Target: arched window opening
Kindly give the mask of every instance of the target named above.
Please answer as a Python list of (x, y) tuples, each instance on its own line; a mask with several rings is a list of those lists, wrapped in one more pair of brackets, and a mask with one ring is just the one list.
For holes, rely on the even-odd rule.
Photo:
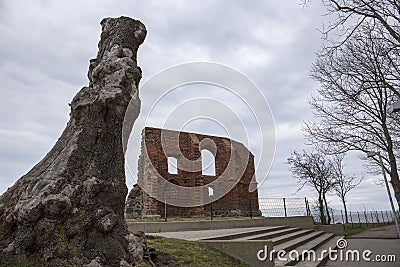
[(173, 157), (168, 157), (168, 173), (171, 174), (178, 174), (178, 166), (177, 168), (178, 164), (177, 159)]
[(202, 175), (213, 176), (217, 175), (216, 174), (215, 167), (215, 158), (213, 154), (208, 150), (207, 149), (203, 149), (201, 150), (202, 168)]

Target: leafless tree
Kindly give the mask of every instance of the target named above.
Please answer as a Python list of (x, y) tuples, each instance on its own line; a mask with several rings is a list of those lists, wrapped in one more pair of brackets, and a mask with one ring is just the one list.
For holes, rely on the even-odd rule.
[[(326, 7), (327, 13), (326, 15), (331, 19), (329, 25), (327, 25), (321, 30), (325, 37), (325, 39), (338, 46), (342, 44), (363, 26), (366, 24), (373, 24), (382, 29), (381, 30), (382, 36), (389, 42), (396, 46), (400, 45), (400, 4), (398, 0), (322, 0), (322, 4)], [(310, 0), (301, 0), (299, 4), (305, 7), (312, 1)], [(334, 38), (328, 38), (329, 33), (333, 34)]]
[(318, 151), (309, 153), (305, 151), (301, 152), (301, 153), (294, 151), (288, 159), (287, 161), (289, 165), (294, 177), (297, 178), (300, 185), (298, 190), (301, 190), (305, 185), (312, 187), (318, 194), (318, 207), (322, 225), (323, 224), (329, 224), (331, 219), (328, 210), (326, 198), (326, 194), (332, 190), (334, 185), (332, 167), (331, 161), (322, 153)]
[[(386, 80), (398, 84), (399, 79), (398, 72), (398, 57), (400, 46), (400, 2), (396, 0), (322, 0), (323, 4), (326, 8), (330, 23), (321, 29), (325, 40), (323, 49), (327, 54), (329, 52), (334, 53), (337, 48), (349, 41), (352, 42), (353, 37), (360, 38), (360, 32), (369, 32), (373, 31), (374, 38), (379, 42), (384, 42), (388, 52), (385, 56), (388, 57), (388, 62), (386, 62), (386, 66), (391, 68), (390, 73), (397, 72), (392, 78)], [(391, 90), (400, 98), (400, 92), (397, 86), (392, 87), (390, 82), (387, 87)], [(311, 0), (303, 0), (301, 4), (306, 5)]]
[(348, 223), (348, 215), (346, 202), (348, 193), (361, 183), (362, 179), (358, 179), (354, 174), (350, 176), (345, 175), (344, 171), (344, 167), (343, 160), (346, 154), (335, 154), (332, 160), (334, 176), (335, 176), (335, 184), (334, 188), (335, 194), (339, 197), (342, 202), (344, 208), (345, 218), (345, 222)]
[[(385, 170), (389, 173), (397, 201), (400, 206), (400, 184), (396, 158), (398, 157), (400, 125), (398, 115), (390, 114), (388, 109), (392, 102), (397, 100), (396, 92), (399, 92), (400, 71), (398, 65), (400, 57), (398, 49), (394, 49), (389, 43), (385, 42), (375, 30), (375, 25), (364, 24), (358, 28), (357, 32), (353, 32), (346, 42), (334, 49), (324, 50), (319, 53), (317, 61), (312, 65), (311, 76), (321, 84), (318, 94), (309, 99), (317, 121), (305, 123), (305, 129), (308, 140), (312, 143), (325, 143), (332, 154), (346, 152), (352, 150), (364, 152), (380, 150), (385, 159)], [(378, 159), (371, 159), (374, 166), (379, 167)]]
[(334, 19), (324, 32), (327, 33), (334, 31), (343, 37), (341, 41), (342, 43), (352, 36), (352, 34), (358, 31), (360, 26), (361, 27), (367, 24), (372, 24), (382, 29), (381, 33), (383, 38), (397, 46), (400, 44), (400, 4), (398, 0), (322, 0), (329, 13), (333, 15)]

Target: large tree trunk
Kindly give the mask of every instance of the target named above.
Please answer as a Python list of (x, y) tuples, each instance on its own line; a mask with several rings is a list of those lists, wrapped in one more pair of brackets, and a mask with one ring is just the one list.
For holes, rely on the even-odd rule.
[(135, 113), (131, 122), (137, 118), (140, 105), (137, 87), (141, 77), (141, 71), (137, 64), (136, 54), (139, 46), (144, 40), (146, 33), (145, 27), (141, 22), (125, 17), (104, 19), (101, 23), (102, 31), (97, 59), (91, 60), (88, 74), (90, 85), (81, 89), (72, 101), (70, 119), (63, 133), (49, 153), (35, 166), (0, 197), (0, 249), (1, 253), (35, 254), (41, 257), (48, 266), (82, 266), (89, 263), (96, 266), (124, 266), (134, 262), (135, 238), (128, 233), (124, 217), (124, 205), (127, 192), (124, 169), (124, 153), (122, 137), (123, 128), (129, 132), (130, 126), (124, 125), (124, 118), (129, 102), (133, 107)]
[(326, 219), (324, 211), (324, 206), (323, 202), (322, 195), (323, 194), (319, 193), (318, 202), (319, 209), (321, 221), (321, 224), (325, 225), (326, 223)]
[(348, 215), (346, 202), (344, 198), (342, 198), (343, 208), (344, 206), (345, 218), (345, 223), (348, 224)]
[(391, 177), (391, 183), (394, 190), (395, 197), (397, 201), (398, 206), (397, 204), (398, 209), (400, 209), (400, 183), (399, 176), (400, 175), (396, 174), (392, 176)]
[(395, 198), (397, 202), (397, 208), (400, 209), (400, 183), (399, 176), (397, 170), (397, 166), (395, 162), (395, 160), (393, 165), (391, 162), (391, 172), (390, 174), (391, 180), (390, 182), (394, 191)]
[(382, 127), (383, 127), (384, 134), (385, 138), (387, 141), (387, 151), (389, 159), (391, 183), (392, 187), (394, 191), (395, 197), (397, 201), (397, 207), (400, 208), (400, 182), (397, 165), (396, 158), (394, 152), (393, 143), (392, 138), (387, 127), (386, 123), (383, 123)]
[(331, 222), (331, 217), (329, 211), (329, 206), (328, 208), (325, 192), (323, 195), (323, 199), (325, 207), (327, 218), (327, 224), (329, 225)]

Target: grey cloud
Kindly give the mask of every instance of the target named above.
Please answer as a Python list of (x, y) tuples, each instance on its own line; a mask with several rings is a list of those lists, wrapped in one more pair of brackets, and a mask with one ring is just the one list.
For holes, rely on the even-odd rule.
[[(54, 143), (63, 129), (68, 119), (69, 108), (67, 104), (78, 90), (88, 82), (86, 76), (89, 59), (95, 57), (96, 47), (101, 29), (99, 23), (102, 18), (124, 15), (139, 19), (147, 25), (148, 35), (145, 42), (139, 49), (138, 61), (143, 71), (142, 83), (156, 73), (169, 66), (189, 61), (208, 60), (228, 65), (246, 74), (260, 87), (267, 99), (274, 114), (277, 131), (277, 150), (275, 162), (267, 181), (260, 191), (262, 197), (283, 196), (294, 193), (297, 187), (296, 181), (284, 163), (292, 150), (302, 148), (304, 141), (302, 132), (296, 130), (303, 121), (312, 118), (306, 99), (318, 84), (308, 78), (308, 70), (320, 45), (320, 36), (316, 30), (322, 23), (320, 4), (313, 1), (306, 9), (301, 9), (297, 1), (209, 1), (95, 1), (4, 1), (0, 1), (0, 58), (0, 95), (0, 193), (40, 159)], [(367, 187), (355, 194), (357, 198), (369, 197), (371, 204), (374, 198)], [(140, 91), (143, 103), (156, 93)], [(377, 205), (385, 205), (385, 198), (376, 197)], [(10, 137), (6, 132), (25, 132), (30, 134), (18, 134)], [(162, 114), (155, 114), (153, 121), (162, 121)], [(313, 192), (307, 190), (296, 194), (302, 197)], [(132, 144), (139, 145), (139, 140), (131, 140)], [(129, 186), (134, 182), (128, 178)]]

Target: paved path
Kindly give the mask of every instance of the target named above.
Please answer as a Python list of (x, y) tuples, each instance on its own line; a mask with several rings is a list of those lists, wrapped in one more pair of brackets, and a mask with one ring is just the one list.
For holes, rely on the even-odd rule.
[[(376, 228), (372, 228), (356, 235), (351, 236), (347, 240), (347, 247), (341, 251), (339, 249), (338, 256), (343, 255), (342, 259), (346, 259), (346, 251), (353, 250), (359, 250), (360, 260), (358, 261), (347, 261), (343, 260), (329, 261), (324, 265), (328, 267), (340, 267), (345, 266), (356, 267), (360, 266), (373, 267), (400, 267), (400, 239), (394, 239), (398, 236), (394, 225), (393, 225)], [(206, 230), (190, 231), (174, 232), (152, 233), (147, 234), (152, 235), (189, 240), (196, 240), (218, 236), (239, 233), (264, 229), (269, 227), (252, 227), (250, 228), (220, 229), (216, 230)], [(375, 257), (392, 257), (392, 254), (395, 258), (390, 262), (377, 262)], [(362, 253), (367, 250), (371, 250), (370, 261), (368, 262), (362, 258)]]
[(350, 236), (349, 238), (360, 238), (381, 239), (394, 239), (398, 238), (398, 235), (396, 230), (396, 226), (394, 224), (392, 225), (384, 226), (380, 227), (372, 228), (366, 230), (360, 233)]
[(242, 233), (247, 232), (265, 229), (270, 227), (249, 227), (245, 228), (224, 229), (210, 230), (204, 230), (190, 231), (172, 232), (150, 233), (146, 233), (149, 235), (162, 236), (162, 237), (182, 239), (195, 241), (197, 240), (219, 236), (225, 235)]
[[(346, 253), (350, 250), (358, 250), (360, 257), (360, 261), (342, 261), (338, 260), (334, 261), (330, 261), (324, 266), (334, 267), (345, 266), (356, 267), (360, 266), (383, 267), (400, 267), (400, 239), (397, 238), (397, 232), (394, 224), (388, 226), (378, 227), (369, 229), (361, 233), (351, 236), (347, 238), (347, 247), (338, 253), (339, 257), (342, 252), (343, 259), (346, 259)], [(369, 254), (370, 262), (362, 257), (363, 252), (368, 250), (372, 252), (370, 256)], [(391, 261), (382, 262), (381, 259), (386, 259)]]

